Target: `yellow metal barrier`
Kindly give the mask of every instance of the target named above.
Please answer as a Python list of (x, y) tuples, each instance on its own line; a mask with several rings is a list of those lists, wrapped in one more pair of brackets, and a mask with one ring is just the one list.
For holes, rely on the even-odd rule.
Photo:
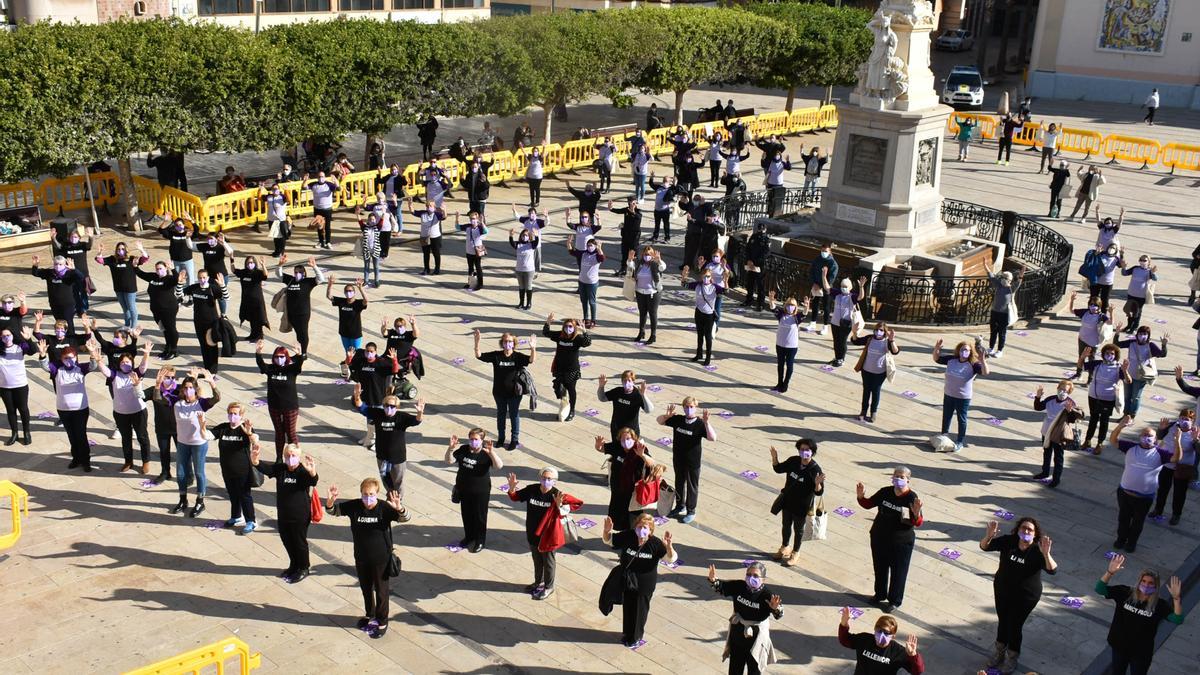
[(21, 512), (23, 508), (26, 519), (28, 515), (28, 495), (25, 490), (8, 480), (0, 480), (0, 499), (6, 498), (10, 499), (12, 531), (8, 534), (0, 536), (0, 550), (13, 546), (22, 535)]
[(947, 132), (952, 135), (959, 133), (958, 119), (973, 119), (977, 124), (978, 133), (977, 137), (983, 139), (994, 139), (996, 136), (997, 118), (993, 116), (979, 113), (958, 113), (956, 112), (949, 117), (947, 123)]
[(645, 134), (648, 147), (652, 154), (657, 157), (670, 147), (666, 139), (669, 134), (669, 129), (662, 127), (651, 131)]
[(1162, 149), (1161, 143), (1151, 139), (1113, 134), (1105, 136), (1102, 153), (1111, 159), (1107, 164), (1117, 164), (1118, 160), (1137, 161), (1143, 162), (1139, 169), (1145, 169), (1152, 163), (1157, 163)]
[(281, 191), (288, 197), (289, 203), (288, 214), (290, 218), (309, 216), (314, 213), (312, 194), (309, 190), (304, 189), (305, 181), (293, 181), (280, 184)]
[(758, 127), (761, 135), (783, 135), (789, 133), (790, 125), (790, 117), (788, 113), (784, 111), (778, 111), (757, 116)]
[(371, 171), (356, 172), (343, 176), (339, 182), (340, 190), (340, 203), (345, 207), (353, 207), (373, 201), (377, 192), (375, 181), (381, 174), (381, 170), (369, 170)]
[(794, 110), (788, 117), (788, 123), (787, 128), (790, 133), (799, 133), (813, 131), (821, 128), (821, 110), (818, 108), (805, 108)]
[(0, 185), (0, 208), (15, 208), (35, 206), (39, 203), (39, 189), (33, 182), (23, 181), (19, 183)]
[(206, 219), (201, 225), (201, 230), (205, 232), (218, 232), (237, 227), (266, 221), (266, 207), (261, 197), (261, 190), (256, 187), (232, 193), (210, 197), (204, 201)]
[(161, 198), (162, 188), (155, 180), (138, 175), (134, 175), (133, 180), (136, 199), (140, 210), (158, 215), (163, 215), (161, 204)]
[(97, 206), (116, 204), (120, 196), (120, 178), (114, 171), (91, 173), (91, 184), (95, 193), (92, 201), (88, 197), (87, 181), (84, 175), (73, 175), (62, 178), (49, 178), (43, 181), (40, 187), (40, 200), (44, 209), (60, 212), (90, 208), (93, 199)]
[(838, 127), (838, 115), (836, 106), (832, 105), (825, 105), (820, 107), (820, 117), (821, 121), (820, 126), (823, 129), (833, 129)]
[(550, 174), (562, 170), (563, 166), (563, 155), (562, 144), (554, 143), (543, 147), (543, 171), (544, 175)]
[(1059, 152), (1066, 151), (1085, 153), (1085, 160), (1093, 154), (1098, 154), (1103, 149), (1103, 136), (1096, 131), (1078, 128), (1060, 127)]
[(1041, 144), (1041, 138), (1042, 124), (1034, 122), (1026, 122), (1014, 135), (1013, 144), (1023, 146), (1036, 147)]
[(1163, 166), (1170, 168), (1172, 175), (1176, 168), (1180, 168), (1193, 171), (1200, 171), (1200, 145), (1184, 144), (1171, 142), (1163, 146), (1160, 155), (1160, 161)]
[(245, 675), (261, 667), (261, 654), (256, 652), (252, 653), (249, 646), (240, 639), (233, 637), (195, 649), (141, 668), (129, 671), (124, 675), (177, 675), (185, 673), (199, 673), (210, 667), (215, 667), (216, 675), (223, 675), (226, 671), (226, 662), (236, 657), (239, 661), (237, 673)]
[(596, 158), (595, 140), (591, 139), (581, 139), (563, 144), (562, 149), (563, 156), (562, 169), (571, 170), (589, 167)]

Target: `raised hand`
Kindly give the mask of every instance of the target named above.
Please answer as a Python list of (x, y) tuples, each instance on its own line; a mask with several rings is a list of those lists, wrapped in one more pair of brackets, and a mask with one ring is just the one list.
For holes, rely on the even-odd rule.
[(1042, 398), (1044, 394), (1044, 389), (1043, 387), (1039, 385), (1037, 389), (1035, 394), (1038, 399)]
[(453, 446), (457, 446), (459, 443), (459, 438), (457, 435), (453, 434), (450, 437), (450, 445)]
[(602, 451), (605, 444), (604, 438), (598, 435), (594, 437), (594, 443), (596, 451)]
[(509, 492), (515, 492), (517, 484), (517, 478), (515, 472), (509, 472), (508, 477)]
[(778, 610), (782, 603), (781, 597), (778, 595), (772, 595), (768, 601), (769, 607), (773, 610)]
[(668, 547), (672, 545), (673, 539), (670, 531), (666, 531), (662, 537), (664, 544)]
[(328, 497), (330, 501), (336, 500), (340, 494), (340, 493), (336, 485), (331, 485), (328, 490)]
[(999, 525), (997, 521), (990, 521), (987, 525), (987, 538), (994, 538), (997, 534), (999, 529)]
[[(599, 384), (602, 388), (606, 385), (608, 377), (605, 374), (601, 374), (598, 379)], [(1177, 375), (1182, 372), (1181, 367), (1177, 367)]]
[(918, 645), (918, 638), (914, 635), (910, 635), (905, 644), (905, 650), (910, 657), (917, 655)]
[(708, 575), (707, 577), (709, 582), (712, 583), (716, 581), (717, 577), (716, 571), (714, 566), (716, 565), (710, 564), (708, 571)]
[(859, 499), (865, 499), (865, 491), (864, 486), (860, 481), (856, 485), (856, 494)]
[(1043, 535), (1038, 542), (1039, 549), (1044, 556), (1050, 555), (1052, 546), (1052, 541), (1050, 537), (1046, 535)]
[(1167, 585), (1168, 590), (1172, 598), (1178, 601), (1181, 596), (1182, 587), (1180, 579), (1176, 576), (1172, 576)]
[(1107, 568), (1109, 575), (1114, 575), (1124, 567), (1125, 559), (1124, 555), (1116, 554), (1109, 562)]

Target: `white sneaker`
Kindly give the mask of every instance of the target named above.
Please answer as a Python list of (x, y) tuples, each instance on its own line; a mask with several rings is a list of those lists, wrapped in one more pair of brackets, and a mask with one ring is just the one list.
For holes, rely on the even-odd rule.
[(820, 336), (821, 335), (825, 335), (827, 330), (827, 326), (826, 325), (822, 325), (818, 332)]
[(816, 331), (816, 326), (815, 322), (810, 322), (808, 326), (805, 330), (808, 332), (812, 332)]
[(997, 350), (992, 353), (992, 358), (996, 358), (998, 359), (1002, 357), (1003, 355), (1003, 351), (1001, 350)]
[(559, 399), (559, 404), (558, 419), (564, 423), (569, 412), (569, 399), (565, 397)]
[(341, 376), (344, 378), (349, 378), (350, 374), (348, 365), (344, 361), (340, 367)]

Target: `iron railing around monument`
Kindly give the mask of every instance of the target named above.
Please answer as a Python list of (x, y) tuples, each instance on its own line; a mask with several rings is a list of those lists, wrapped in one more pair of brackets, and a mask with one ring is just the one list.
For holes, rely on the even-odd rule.
[(773, 190), (739, 192), (713, 201), (714, 209), (721, 217), (730, 235), (743, 232), (751, 232), (758, 219), (794, 214), (806, 206), (815, 206), (819, 204), (821, 188), (817, 187), (806, 191), (802, 188), (780, 188)]

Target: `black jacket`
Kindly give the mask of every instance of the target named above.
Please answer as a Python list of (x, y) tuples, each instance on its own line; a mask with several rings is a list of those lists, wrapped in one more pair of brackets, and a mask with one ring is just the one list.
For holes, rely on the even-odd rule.
[(488, 168), (493, 164), (489, 161), (481, 161), (479, 164), (479, 171), (476, 173), (468, 166), (464, 175), (461, 180), (461, 184), (466, 191), (469, 199), (475, 201), (485, 201), (489, 198), (490, 190), (490, 183), (487, 177)]

